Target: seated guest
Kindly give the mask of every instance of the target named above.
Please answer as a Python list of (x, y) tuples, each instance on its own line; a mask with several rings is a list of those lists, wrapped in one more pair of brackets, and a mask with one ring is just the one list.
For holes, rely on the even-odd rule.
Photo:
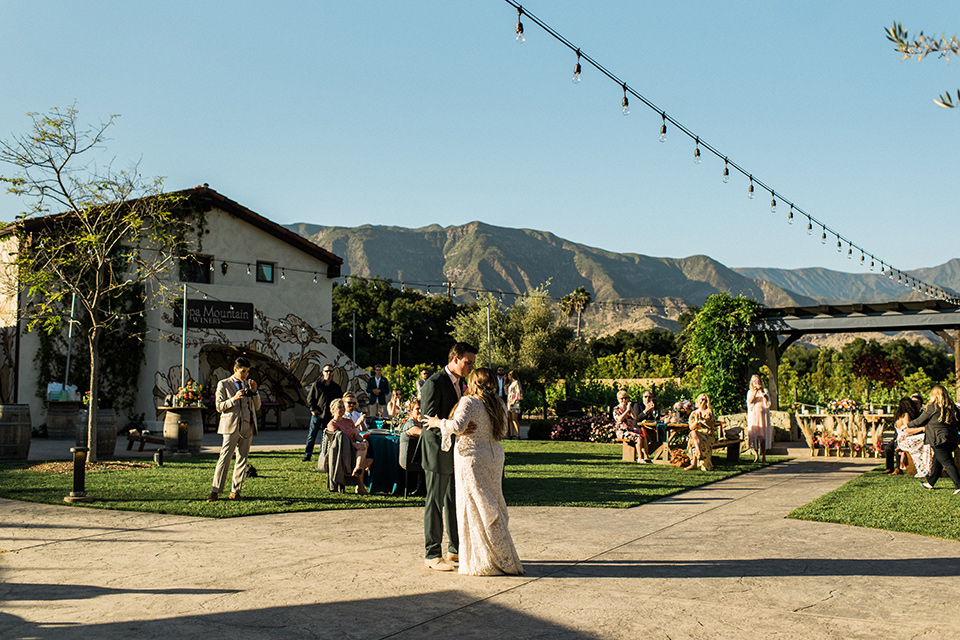
[(338, 399), (331, 402), (330, 409), (333, 419), (327, 424), (327, 432), (341, 431), (350, 443), (355, 455), (355, 465), (353, 471), (353, 475), (358, 477), (358, 484), (356, 490), (358, 494), (367, 494), (364, 482), (364, 473), (372, 467), (373, 460), (368, 456), (369, 446), (364, 436), (360, 434), (354, 421), (345, 416), (345, 406), (342, 399)]
[[(656, 408), (655, 401), (652, 391), (645, 390), (642, 395), (642, 400), (640, 405), (636, 407), (637, 417), (638, 423), (648, 422), (657, 423), (659, 419), (659, 410)], [(647, 441), (647, 445), (653, 439), (656, 434), (656, 427), (641, 426), (643, 433)]]
[(358, 404), (356, 396), (352, 392), (348, 392), (343, 395), (343, 400), (345, 407), (345, 416), (353, 421), (359, 431), (367, 431), (365, 414), (357, 410)]
[(421, 496), (425, 495), (425, 477), (422, 466), (422, 454), (419, 439), (423, 429), (420, 401), (414, 398), (410, 402), (407, 417), (400, 429), (400, 464), (406, 471), (416, 473), (416, 480), (409, 482), (408, 489), (411, 494)]
[(628, 401), (626, 391), (620, 390), (617, 394), (618, 403), (613, 410), (613, 416), (617, 437), (633, 442), (637, 453), (637, 463), (648, 464), (652, 462), (649, 458), (647, 447), (647, 441), (643, 430), (637, 426), (637, 412), (634, 404)]
[(712, 470), (712, 446), (716, 441), (716, 421), (708, 397), (704, 392), (696, 398), (695, 407), (689, 418), (689, 427), (690, 431), (688, 445), (688, 454), (692, 463), (685, 470), (693, 470), (699, 468), (707, 471)]
[(403, 410), (402, 392), (398, 389), (394, 389), (392, 392), (391, 397), (387, 404), (387, 413), (390, 418), (394, 418), (401, 414)]
[(886, 461), (886, 474), (900, 475), (906, 466), (903, 454), (899, 463), (896, 459), (897, 448), (904, 454), (909, 454), (916, 467), (917, 473), (916, 477), (924, 477), (929, 473), (932, 462), (932, 449), (924, 444), (923, 427), (908, 429), (906, 424), (917, 417), (920, 412), (912, 398), (906, 397), (900, 400), (894, 415), (895, 438), (883, 445), (883, 451)]

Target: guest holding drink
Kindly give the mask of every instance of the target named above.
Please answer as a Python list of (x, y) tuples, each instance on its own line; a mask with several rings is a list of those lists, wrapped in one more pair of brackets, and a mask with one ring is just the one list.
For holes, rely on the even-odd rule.
[(712, 470), (712, 446), (715, 441), (716, 422), (708, 396), (702, 392), (696, 399), (695, 405), (696, 407), (689, 417), (689, 426), (690, 432), (688, 444), (688, 454), (692, 463), (685, 470), (693, 470), (698, 468), (708, 471)]

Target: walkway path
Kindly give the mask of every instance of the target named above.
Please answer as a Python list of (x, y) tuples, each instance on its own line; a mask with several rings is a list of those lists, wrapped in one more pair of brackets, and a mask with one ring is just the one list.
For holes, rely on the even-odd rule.
[(518, 577), (474, 578), (425, 570), (422, 565), (422, 513), (418, 508), (300, 513), (218, 520), (0, 501), (0, 638), (232, 638), (732, 638), (941, 638), (960, 628), (960, 543), (903, 534), (784, 519), (789, 511), (867, 471), (876, 461), (801, 458), (628, 510), (572, 508), (511, 508), (511, 529), (528, 574)]

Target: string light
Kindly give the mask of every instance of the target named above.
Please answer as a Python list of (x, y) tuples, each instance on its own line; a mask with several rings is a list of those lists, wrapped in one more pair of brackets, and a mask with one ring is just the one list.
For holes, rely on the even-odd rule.
[(284, 280), (286, 279), (285, 273), (285, 269), (283, 267), (281, 270), (281, 279)]
[(837, 242), (836, 244), (837, 248), (837, 252), (842, 252), (842, 248), (840, 239), (837, 236)]
[(774, 192), (771, 192), (771, 197), (772, 195), (770, 210), (771, 210), (771, 214), (776, 214), (777, 203)]
[(630, 115), (629, 102), (627, 95), (627, 88), (625, 82), (622, 86), (624, 94), (622, 100), (622, 115), (626, 116)]
[(246, 267), (246, 272), (249, 277), (251, 274), (251, 268), (250, 264), (247, 264)]
[[(517, 31), (519, 43), (523, 41), (523, 29), (520, 18), (525, 15), (559, 42), (577, 54), (577, 65), (574, 71), (578, 71), (583, 59), (608, 78), (624, 88), (624, 99), (626, 99), (626, 83), (574, 45), (562, 35), (526, 10), (514, 0), (504, 0), (518, 11)], [(672, 123), (683, 133), (696, 141), (695, 162), (698, 148), (701, 156), (704, 149), (724, 160), (723, 182), (729, 182), (729, 159), (709, 144), (699, 142), (699, 137), (681, 123), (671, 118)], [(666, 116), (665, 111), (643, 96), (634, 91), (629, 91), (648, 107), (661, 115), (662, 121), (660, 141), (666, 142)], [(754, 179), (746, 170), (733, 163), (734, 168), (745, 176), (749, 175), (751, 184), (747, 194), (753, 198), (754, 183), (774, 194), (773, 189), (759, 180)], [(812, 221), (827, 230), (826, 225), (797, 206), (798, 212), (808, 218), (808, 234), (812, 235)], [(937, 286), (928, 286), (929, 291), (938, 296), (942, 292)], [(792, 223), (792, 210), (796, 205), (791, 204), (791, 214), (788, 214), (788, 223)], [(576, 82), (580, 73), (575, 73), (574, 81)], [(833, 229), (829, 229), (830, 233), (839, 235)], [(946, 296), (954, 303), (954, 296)], [(888, 267), (887, 272), (892, 274), (893, 269)]]
[(695, 143), (694, 161), (697, 165), (701, 164), (701, 154), (699, 146), (699, 139), (697, 136)]
[(871, 257), (870, 265), (869, 267), (870, 271), (873, 271), (874, 269), (874, 260), (872, 255)]
[(318, 282), (318, 278), (316, 273), (314, 273), (313, 279), (313, 283), (316, 284)]
[(788, 224), (792, 225), (794, 217), (793, 216), (793, 206), (791, 203), (788, 213), (788, 219), (787, 217)]
[(852, 259), (852, 244), (848, 244), (848, 250), (847, 255), (848, 259)]
[(811, 216), (807, 216), (808, 221), (807, 228), (807, 236), (812, 235), (812, 221), (810, 217)]
[(821, 242), (821, 244), (826, 244), (826, 231), (825, 227), (822, 227)]
[(577, 52), (577, 60), (572, 80), (573, 84), (579, 84), (581, 81), (581, 66), (580, 62), (581, 54), (578, 48)]
[(748, 196), (749, 200), (754, 198), (754, 193), (755, 189), (754, 188), (753, 179), (752, 175), (749, 177), (750, 181), (748, 191)]

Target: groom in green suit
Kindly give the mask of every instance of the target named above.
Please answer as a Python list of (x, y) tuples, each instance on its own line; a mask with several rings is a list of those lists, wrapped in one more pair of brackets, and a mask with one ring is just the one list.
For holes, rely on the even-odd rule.
[[(441, 571), (453, 571), (457, 565), (459, 543), (456, 516), (455, 488), (453, 476), (454, 466), (454, 456), (452, 446), (450, 451), (442, 451), (440, 431), (436, 429), (424, 429), (421, 436), (422, 461), (426, 482), (426, 494), (424, 520), (425, 546), (425, 567)], [(449, 418), (465, 388), (462, 379), (469, 375), (475, 364), (477, 349), (466, 343), (459, 342), (454, 344), (448, 355), (448, 364), (424, 383), (421, 394), (421, 410), (424, 418), (431, 416), (443, 419)], [(449, 553), (444, 560), (442, 552), (442, 537), (445, 519)]]

